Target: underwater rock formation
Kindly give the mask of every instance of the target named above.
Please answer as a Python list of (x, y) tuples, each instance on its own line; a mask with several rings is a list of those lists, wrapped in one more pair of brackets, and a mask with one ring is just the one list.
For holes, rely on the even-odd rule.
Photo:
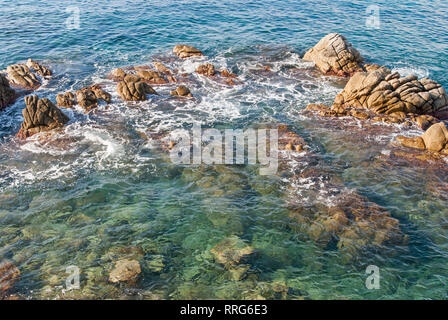
[(5, 260), (0, 262), (0, 299), (4, 297), (7, 293), (14, 285), (19, 279), (20, 275), (20, 271), (12, 262)]
[(110, 283), (116, 283), (123, 282), (134, 283), (136, 282), (141, 272), (141, 268), (138, 261), (134, 260), (123, 259), (116, 262), (114, 269), (110, 272), (109, 279)]
[(363, 60), (358, 51), (347, 41), (345, 37), (337, 33), (331, 33), (322, 38), (316, 45), (305, 53), (303, 60), (314, 62), (317, 68), (323, 73), (328, 75), (349, 76), (358, 71), (362, 70), (361, 64)]
[(399, 221), (391, 216), (388, 211), (352, 190), (348, 190), (328, 167), (314, 153), (310, 152), (302, 138), (296, 134), (287, 130), (286, 126), (279, 126), (279, 149), (284, 151), (280, 153), (280, 174), (287, 176), (289, 181), (288, 194), (288, 206), (290, 211), (291, 227), (323, 247), (334, 245), (344, 254), (344, 260), (349, 261), (356, 257), (367, 247), (382, 248), (387, 245), (401, 245), (406, 243), (406, 237), (400, 229)]
[(9, 82), (4, 76), (0, 74), (0, 110), (4, 109), (5, 108), (9, 105), (15, 102), (16, 96), (15, 90), (10, 87)]
[(45, 98), (40, 99), (37, 95), (25, 97), (26, 108), (22, 112), (24, 119), (19, 132), (17, 136), (23, 139), (31, 136), (36, 133), (48, 131), (57, 128), (61, 127), (69, 121), (69, 118), (54, 105), (49, 99)]

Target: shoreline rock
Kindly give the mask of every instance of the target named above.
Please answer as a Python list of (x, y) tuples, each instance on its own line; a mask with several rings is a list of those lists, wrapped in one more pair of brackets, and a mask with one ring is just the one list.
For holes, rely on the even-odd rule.
[(11, 262), (7, 260), (3, 260), (5, 261), (0, 262), (0, 299), (5, 298), (8, 292), (9, 291), (13, 288), (14, 284), (18, 281), (21, 273), (20, 272), (18, 268)]
[(177, 55), (179, 57), (183, 59), (195, 56), (202, 56), (203, 54), (200, 50), (194, 47), (186, 45), (176, 45), (173, 49), (173, 53)]
[(20, 130), (17, 135), (20, 139), (25, 139), (37, 133), (47, 131), (64, 126), (70, 119), (47, 98), (38, 99), (40, 98), (36, 95), (32, 96), (26, 96), (25, 99), (26, 106), (22, 111), (24, 119), (21, 126)]
[(16, 65), (11, 65), (7, 67), (8, 76), (10, 83), (20, 88), (31, 90), (34, 90), (40, 87), (41, 83), (34, 74), (30, 70), (28, 66), (24, 64), (14, 64)]
[(171, 91), (170, 93), (172, 96), (189, 97), (193, 97), (190, 91), (186, 86), (181, 85), (176, 88), (176, 89)]
[(149, 85), (138, 77), (134, 75), (127, 74), (124, 79), (117, 84), (117, 91), (121, 98), (126, 101), (146, 101), (146, 94), (152, 94), (157, 95), (157, 92)]
[(356, 72), (363, 70), (361, 65), (363, 59), (358, 51), (347, 41), (345, 37), (338, 33), (330, 33), (323, 38), (312, 48), (306, 52), (303, 58), (304, 61), (309, 61), (314, 62), (316, 67), (322, 72), (327, 75), (350, 76)]
[(440, 123), (433, 124), (430, 128), (426, 130), (422, 136), (413, 138), (401, 137), (403, 136), (397, 137), (397, 141), (402, 145), (408, 147), (423, 150), (427, 150), (433, 152), (440, 152), (444, 154), (448, 155), (448, 130), (443, 122), (438, 122)]
[(0, 111), (4, 109), (9, 105), (14, 103), (17, 97), (15, 90), (10, 87), (8, 79), (2, 75), (0, 73)]

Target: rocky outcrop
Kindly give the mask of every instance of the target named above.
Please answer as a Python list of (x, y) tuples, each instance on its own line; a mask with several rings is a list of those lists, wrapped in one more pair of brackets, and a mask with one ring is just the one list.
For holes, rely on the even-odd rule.
[(390, 114), (399, 112), (403, 112), (407, 114), (430, 114), (439, 110), (448, 105), (448, 97), (444, 88), (435, 81), (425, 78), (418, 80), (417, 76), (412, 75), (404, 77), (400, 77), (399, 73), (393, 72), (383, 66), (382, 68), (367, 72), (357, 72), (349, 81), (342, 92), (336, 97), (333, 107), (348, 107), (368, 109), (380, 114)]
[(71, 92), (67, 92), (63, 94), (58, 94), (56, 98), (57, 105), (61, 107), (68, 108), (69, 108), (77, 104), (76, 98), (74, 94)]
[(14, 285), (19, 279), (20, 275), (20, 271), (19, 270), (12, 262), (6, 260), (1, 262), (0, 263), (0, 299), (6, 296), (7, 293)]
[(24, 119), (17, 137), (24, 139), (31, 136), (36, 133), (48, 131), (57, 128), (61, 127), (69, 121), (69, 118), (54, 105), (49, 99), (45, 98), (40, 99), (37, 95), (25, 97), (26, 108), (22, 112)]
[(94, 86), (87, 87), (77, 91), (73, 94), (72, 92), (67, 92), (63, 94), (58, 94), (56, 98), (57, 105), (65, 108), (69, 108), (77, 104), (78, 104), (87, 112), (97, 107), (100, 99), (107, 103), (111, 103), (111, 95), (107, 92), (102, 89), (99, 85), (92, 85)]
[(37, 77), (32, 73), (27, 65), (23, 64), (14, 64), (16, 65), (11, 65), (7, 67), (8, 78), (12, 84), (20, 88), (26, 89), (33, 90), (37, 89), (41, 84)]
[(41, 65), (35, 61), (30, 58), (27, 61), (27, 66), (33, 70), (39, 75), (43, 77), (50, 77), (52, 74), (51, 70), (46, 67)]
[(425, 149), (429, 151), (436, 152), (440, 152), (448, 155), (448, 131), (445, 124), (442, 122), (433, 125), (420, 137), (411, 138), (403, 137), (398, 137), (397, 139), (403, 146), (419, 149)]
[(10, 87), (9, 82), (5, 77), (0, 74), (0, 110), (4, 109), (5, 108), (10, 104), (14, 103), (16, 96), (15, 90)]
[(117, 91), (122, 99), (126, 101), (142, 101), (146, 100), (146, 94), (157, 94), (155, 90), (149, 85), (143, 81), (138, 77), (134, 75), (126, 75), (123, 81), (119, 82), (117, 86)]
[(173, 90), (169, 93), (174, 96), (188, 97), (192, 97), (192, 95), (190, 91), (186, 86), (181, 85), (177, 87), (176, 90)]
[(173, 48), (173, 52), (178, 56), (181, 58), (188, 58), (194, 56), (201, 56), (203, 55), (201, 51), (198, 49), (194, 47), (186, 45), (177, 45)]
[(196, 73), (204, 75), (210, 77), (210, 76), (214, 76), (216, 73), (215, 67), (211, 64), (210, 63), (206, 63), (206, 64), (201, 65), (196, 69)]
[(142, 79), (144, 81), (153, 84), (165, 84), (169, 82), (165, 79), (163, 74), (159, 72), (152, 70), (140, 70), (136, 72), (136, 75)]
[(110, 283), (121, 283), (119, 282), (135, 283), (137, 280), (141, 272), (141, 267), (138, 261), (134, 260), (123, 259), (116, 262), (114, 269), (110, 272), (109, 279)]
[(112, 70), (110, 74), (109, 73), (109, 78), (114, 81), (123, 81), (127, 74), (122, 68), (117, 68), (113, 70)]
[(349, 76), (362, 69), (361, 64), (363, 60), (358, 51), (341, 35), (337, 33), (331, 33), (323, 38), (312, 48), (305, 53), (303, 60), (314, 62), (318, 69), (325, 74), (343, 76)]

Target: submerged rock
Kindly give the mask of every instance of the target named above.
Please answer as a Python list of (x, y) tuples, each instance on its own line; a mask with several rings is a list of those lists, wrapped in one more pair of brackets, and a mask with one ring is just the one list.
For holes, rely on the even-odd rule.
[(155, 90), (149, 85), (143, 81), (139, 77), (132, 75), (126, 75), (123, 81), (119, 82), (117, 86), (117, 91), (122, 99), (126, 101), (142, 101), (146, 100), (146, 94), (157, 94)]
[(222, 264), (226, 266), (226, 268), (230, 269), (234, 266), (240, 263), (243, 258), (250, 255), (254, 253), (254, 249), (238, 237), (236, 236), (231, 236), (216, 244), (210, 251), (214, 256), (217, 262)]
[(379, 114), (390, 114), (400, 112), (416, 114), (429, 114), (438, 111), (448, 105), (448, 97), (444, 88), (435, 81), (425, 78), (418, 80), (417, 76), (413, 75), (402, 77), (396, 72), (392, 73), (389, 69), (382, 67), (382, 68), (367, 72), (357, 72), (349, 81), (342, 92), (338, 94), (334, 102), (333, 107), (338, 107), (347, 108), (347, 107), (367, 109)]
[(186, 45), (177, 45), (173, 48), (173, 52), (178, 56), (181, 58), (186, 58), (194, 56), (201, 56), (203, 55), (201, 51), (198, 49), (194, 47)]
[(327, 74), (343, 76), (348, 76), (358, 71), (362, 70), (361, 64), (363, 60), (358, 51), (341, 35), (337, 33), (331, 33), (322, 38), (316, 45), (305, 53), (303, 60), (314, 62), (317, 68), (324, 73)]
[(1, 262), (0, 263), (0, 298), (4, 297), (7, 293), (14, 285), (19, 279), (20, 275), (20, 271), (19, 270), (12, 262), (6, 260)]
[(109, 281), (112, 283), (116, 283), (123, 282), (134, 283), (136, 282), (141, 272), (141, 268), (139, 262), (135, 260), (130, 260), (124, 259), (116, 262), (114, 269), (110, 272)]
[(36, 77), (30, 70), (28, 66), (24, 64), (14, 64), (16, 65), (11, 65), (7, 67), (7, 71), (10, 82), (18, 87), (25, 89), (34, 90), (40, 87), (41, 83)]
[(16, 95), (15, 90), (10, 87), (9, 82), (4, 76), (0, 74), (0, 110), (4, 109), (5, 108), (16, 100)]
[(47, 131), (61, 127), (69, 121), (69, 118), (54, 105), (49, 99), (45, 98), (40, 99), (37, 95), (25, 97), (26, 108), (22, 112), (24, 119), (19, 132), (17, 136), (24, 139), (37, 133)]
[(46, 67), (41, 65), (35, 61), (30, 58), (27, 61), (27, 66), (32, 69), (39, 75), (43, 77), (48, 77), (52, 75), (52, 74), (51, 70)]
[(171, 95), (176, 96), (188, 97), (192, 97), (192, 95), (189, 89), (185, 86), (182, 85), (178, 87), (177, 86), (176, 90), (172, 90), (170, 93)]

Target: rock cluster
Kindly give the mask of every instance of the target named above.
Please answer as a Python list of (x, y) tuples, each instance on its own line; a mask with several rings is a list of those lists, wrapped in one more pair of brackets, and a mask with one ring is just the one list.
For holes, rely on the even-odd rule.
[(79, 90), (74, 93), (68, 92), (62, 94), (58, 94), (56, 98), (57, 105), (61, 107), (68, 108), (78, 104), (87, 112), (98, 106), (99, 100), (103, 100), (107, 103), (111, 103), (111, 95), (105, 91), (98, 85), (94, 85)]
[(16, 64), (8, 66), (6, 72), (7, 70), (8, 77), (12, 85), (16, 86), (20, 88), (30, 90), (34, 90), (38, 88), (41, 84), (39, 80), (36, 76), (31, 70), (32, 70), (38, 75), (45, 78), (50, 77), (53, 73), (46, 67), (41, 65), (35, 61), (30, 58), (26, 64)]
[(43, 77), (48, 77), (52, 75), (52, 74), (51, 70), (46, 67), (41, 65), (35, 61), (30, 58), (27, 61), (27, 66), (32, 69), (39, 75)]
[(11, 88), (8, 81), (4, 76), (0, 74), (0, 110), (4, 109), (5, 108), (10, 104), (14, 103), (16, 96), (15, 90)]
[[(358, 255), (367, 247), (374, 247), (381, 248), (388, 244), (403, 244), (407, 241), (400, 229), (398, 220), (392, 217), (388, 211), (353, 191), (347, 190), (344, 185), (340, 182), (330, 168), (326, 167), (316, 154), (307, 150), (306, 144), (302, 138), (293, 132), (289, 131), (286, 126), (278, 126), (279, 149), (293, 152), (279, 153), (279, 169), (282, 175), (286, 174), (292, 182), (289, 187), (289, 194), (288, 207), (290, 211), (289, 216), (291, 220), (291, 228), (306, 236), (322, 247), (326, 247), (333, 244), (342, 252), (348, 253), (343, 257), (348, 261)], [(303, 201), (303, 199), (320, 199), (321, 194), (332, 198), (331, 203)], [(299, 166), (291, 170), (291, 157)], [(298, 145), (300, 153), (295, 153)], [(303, 184), (307, 185), (302, 188)]]
[(325, 74), (343, 76), (349, 76), (358, 71), (362, 70), (361, 64), (363, 60), (358, 51), (347, 41), (345, 37), (337, 33), (331, 33), (322, 38), (316, 45), (305, 53), (303, 60), (314, 62), (317, 68)]
[(141, 272), (141, 267), (138, 261), (134, 260), (123, 259), (116, 262), (114, 269), (110, 272), (109, 279), (110, 283), (115, 283), (126, 282), (131, 284), (136, 282)]
[(201, 51), (198, 49), (194, 47), (186, 45), (176, 45), (173, 49), (174, 54), (175, 54), (181, 58), (188, 58), (194, 56), (201, 56), (203, 55)]
[(433, 125), (428, 129), (425, 132), (422, 136), (413, 138), (402, 137), (398, 137), (397, 140), (403, 145), (408, 147), (436, 152), (440, 152), (448, 155), (448, 131), (445, 124), (442, 121)]
[(69, 118), (54, 105), (49, 99), (45, 98), (40, 99), (37, 95), (25, 97), (26, 108), (22, 112), (24, 119), (17, 137), (24, 139), (37, 133), (47, 131), (61, 127), (69, 121)]
[(196, 70), (196, 73), (201, 74), (207, 76), (213, 76), (217, 73), (216, 72), (214, 65), (209, 63), (205, 63), (207, 64), (200, 65)]
[(408, 114), (429, 114), (438, 111), (448, 105), (448, 97), (444, 88), (435, 81), (425, 78), (418, 80), (417, 76), (413, 75), (401, 77), (398, 72), (392, 72), (388, 69), (383, 67), (378, 69), (367, 72), (358, 72), (350, 79), (342, 92), (335, 99), (333, 107), (346, 107), (361, 108), (373, 111), (380, 114), (384, 113), (389, 114), (400, 112)]
[(0, 262), (0, 299), (6, 295), (7, 293), (19, 279), (20, 275), (20, 271), (19, 270), (12, 262), (6, 260)]
[(140, 78), (134, 75), (126, 75), (123, 80), (118, 83), (117, 87), (117, 91), (122, 99), (126, 101), (142, 101), (146, 100), (146, 94), (157, 94), (155, 90), (149, 85)]

